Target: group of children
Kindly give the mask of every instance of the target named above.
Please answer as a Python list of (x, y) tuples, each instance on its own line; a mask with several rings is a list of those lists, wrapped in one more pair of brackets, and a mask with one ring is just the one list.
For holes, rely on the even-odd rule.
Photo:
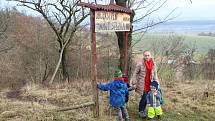
[[(118, 121), (122, 121), (123, 120), (123, 116), (125, 117), (125, 121), (129, 121), (131, 120), (128, 113), (126, 106), (126, 104), (128, 101), (129, 95), (129, 91), (134, 90), (132, 89), (134, 88), (129, 86), (129, 81), (126, 75), (122, 75), (122, 74), (121, 70), (116, 70), (118, 71), (115, 71), (113, 80), (110, 82), (106, 84), (104, 84), (98, 83), (97, 86), (100, 90), (106, 91), (110, 91), (110, 96), (109, 101), (111, 106), (115, 108), (117, 111), (118, 117)], [(160, 105), (161, 97), (162, 96), (159, 90), (158, 92), (158, 82), (156, 81), (152, 81), (150, 84), (151, 91), (148, 93), (147, 98), (147, 103), (149, 104), (148, 113), (148, 117), (151, 121), (156, 115), (158, 118), (159, 119), (162, 114), (161, 103)]]

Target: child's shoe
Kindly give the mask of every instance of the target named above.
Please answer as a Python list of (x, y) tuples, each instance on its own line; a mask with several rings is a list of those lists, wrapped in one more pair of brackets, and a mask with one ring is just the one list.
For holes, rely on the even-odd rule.
[(131, 121), (130, 118), (125, 118), (125, 121)]

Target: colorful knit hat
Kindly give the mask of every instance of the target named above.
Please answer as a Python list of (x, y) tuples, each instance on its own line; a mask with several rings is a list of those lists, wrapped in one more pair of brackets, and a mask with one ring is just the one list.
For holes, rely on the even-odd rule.
[(115, 77), (121, 77), (122, 75), (122, 73), (120, 69), (119, 69), (115, 71), (114, 76)]

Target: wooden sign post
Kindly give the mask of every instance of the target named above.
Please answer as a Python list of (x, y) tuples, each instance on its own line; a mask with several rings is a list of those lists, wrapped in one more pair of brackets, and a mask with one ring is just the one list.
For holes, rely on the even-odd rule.
[(96, 86), (97, 82), (97, 63), (96, 44), (96, 32), (106, 32), (110, 31), (114, 32), (116, 31), (120, 31), (124, 32), (124, 55), (123, 70), (122, 68), (123, 74), (126, 74), (128, 59), (128, 30), (129, 32), (131, 27), (130, 22), (130, 18), (131, 10), (127, 8), (122, 7), (114, 4), (108, 5), (98, 5), (86, 3), (80, 3), (79, 6), (90, 8), (90, 22), (91, 40), (92, 62), (92, 77), (91, 75), (92, 80), (93, 94), (93, 99), (95, 103), (94, 112), (94, 116), (97, 117), (99, 116), (99, 105), (98, 90)]

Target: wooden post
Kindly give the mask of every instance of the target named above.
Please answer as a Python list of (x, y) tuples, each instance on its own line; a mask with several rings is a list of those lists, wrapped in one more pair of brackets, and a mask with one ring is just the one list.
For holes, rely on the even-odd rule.
[(93, 110), (94, 114), (94, 117), (98, 117), (99, 115), (99, 105), (98, 90), (96, 86), (98, 85), (96, 85), (97, 83), (97, 65), (95, 64), (97, 64), (96, 60), (97, 62), (96, 47), (96, 40), (95, 25), (95, 11), (91, 9), (90, 12), (90, 23), (91, 37), (92, 41), (91, 42), (92, 60), (92, 69), (91, 73), (92, 77), (91, 76), (92, 80), (93, 96), (93, 101), (95, 102), (94, 111)]
[(57, 112), (61, 111), (65, 111), (77, 109), (91, 106), (94, 106), (96, 104), (93, 102), (88, 102), (86, 103), (81, 104), (77, 105), (76, 105), (69, 107), (60, 108), (55, 111), (59, 111)]
[(123, 74), (127, 75), (127, 71), (128, 57), (128, 33), (126, 30), (124, 33), (124, 41), (123, 45), (124, 53), (124, 57), (123, 70), (122, 68)]

